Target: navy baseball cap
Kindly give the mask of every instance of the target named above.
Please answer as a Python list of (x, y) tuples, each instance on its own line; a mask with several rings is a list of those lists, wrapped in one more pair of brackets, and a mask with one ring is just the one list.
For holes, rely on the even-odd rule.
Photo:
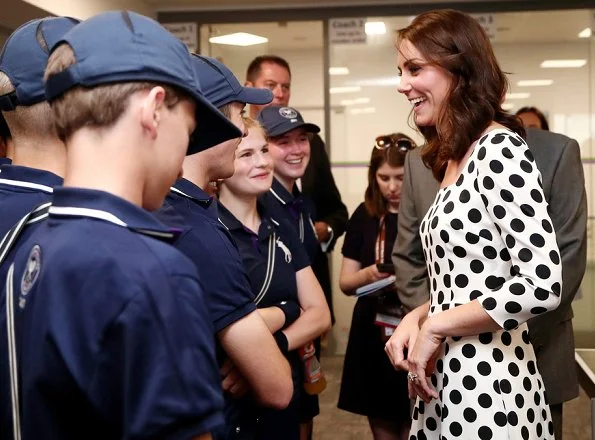
[(233, 138), (242, 137), (242, 132), (234, 125), (214, 106), (204, 97), (203, 90), (192, 66), (192, 58), (185, 45), (157, 22), (147, 17), (128, 11), (110, 11), (95, 16), (81, 23), (65, 35), (54, 47), (66, 42), (73, 50), (76, 58), (76, 63), (60, 73), (51, 76), (46, 83), (46, 96), (49, 102), (75, 86), (92, 87), (108, 84), (143, 81), (160, 83), (174, 86), (184, 91), (196, 101), (196, 129), (192, 136), (187, 154), (194, 154)]
[(320, 129), (317, 125), (304, 122), (303, 118), (297, 110), (291, 107), (281, 106), (267, 106), (259, 114), (257, 118), (259, 122), (264, 128), (267, 133), (267, 136), (272, 137), (280, 136), (297, 128), (305, 128), (307, 132), (314, 133), (319, 133)]
[(15, 89), (13, 92), (0, 96), (0, 111), (13, 111), (18, 105), (29, 106), (45, 101), (44, 84), (44, 74), (51, 47), (80, 21), (67, 17), (49, 17), (30, 21), (22, 25), (9, 36), (0, 54), (0, 71), (7, 75)]
[(273, 94), (269, 89), (245, 87), (242, 86), (230, 69), (217, 59), (209, 57), (205, 57), (197, 54), (193, 54), (193, 64), (195, 72), (203, 88), (206, 98), (214, 105), (219, 108), (232, 102), (261, 105), (269, 104), (273, 99)]

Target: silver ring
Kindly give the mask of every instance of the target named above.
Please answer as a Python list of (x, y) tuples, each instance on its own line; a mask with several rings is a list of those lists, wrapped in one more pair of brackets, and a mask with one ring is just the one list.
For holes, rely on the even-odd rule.
[(412, 383), (416, 382), (418, 379), (418, 375), (414, 373), (410, 372), (408, 372), (407, 377), (408, 381)]

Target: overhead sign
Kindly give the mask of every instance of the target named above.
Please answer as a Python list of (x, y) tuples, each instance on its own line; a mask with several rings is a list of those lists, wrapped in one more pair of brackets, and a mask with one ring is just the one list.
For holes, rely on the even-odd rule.
[(198, 28), (196, 23), (188, 22), (186, 23), (168, 23), (162, 24), (166, 29), (182, 41), (188, 48), (190, 52), (197, 52), (198, 48)]
[(494, 14), (471, 14), (479, 23), (481, 25), (491, 41), (495, 41), (497, 33), (496, 18)]
[(336, 45), (341, 44), (366, 44), (367, 40), (365, 29), (366, 18), (348, 18), (346, 19), (333, 19), (329, 20), (329, 42)]

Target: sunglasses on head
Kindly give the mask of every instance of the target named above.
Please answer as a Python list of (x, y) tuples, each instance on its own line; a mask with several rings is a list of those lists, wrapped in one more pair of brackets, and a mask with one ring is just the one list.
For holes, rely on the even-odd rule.
[(412, 141), (406, 138), (399, 138), (389, 135), (384, 136), (380, 136), (376, 138), (374, 148), (381, 150), (387, 149), (391, 147), (397, 147), (399, 151), (405, 153), (415, 147)]

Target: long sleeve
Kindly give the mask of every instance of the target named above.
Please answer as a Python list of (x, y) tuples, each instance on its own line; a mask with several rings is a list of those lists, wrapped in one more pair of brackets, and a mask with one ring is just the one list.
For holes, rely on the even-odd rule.
[[(510, 132), (504, 133), (499, 131), (485, 136), (478, 145), (475, 187), (480, 194), (488, 214), (495, 225), (505, 246), (502, 250), (511, 261), (511, 278), (491, 281), (495, 286), (490, 290), (485, 290), (480, 302), (489, 315), (505, 329), (512, 329), (535, 316), (558, 307), (562, 288), (562, 268), (555, 234), (542, 188), (541, 178), (532, 154), (523, 140)], [(478, 211), (469, 211), (469, 220), (475, 222)]]
[(398, 221), (398, 231), (392, 254), (392, 260), (395, 267), (396, 285), (399, 298), (406, 310), (410, 311), (429, 300), (429, 285), (427, 269), (422, 247), (422, 243), (419, 233), (419, 228), (423, 215), (419, 212), (421, 207), (416, 206), (414, 192), (416, 190), (420, 191), (424, 189), (414, 187), (411, 161), (416, 160), (422, 161), (417, 152), (412, 152), (406, 155), (404, 167), (404, 180), (401, 193)]
[(551, 312), (534, 318), (529, 322), (532, 337), (538, 338), (544, 341), (549, 339), (547, 335), (558, 328), (553, 323), (562, 321), (572, 316), (571, 304), (579, 288), (586, 269), (586, 262), (587, 242), (586, 238), (587, 220), (587, 206), (584, 174), (580, 156), (579, 144), (575, 140), (556, 135), (565, 141), (558, 161), (555, 165), (551, 182), (550, 196), (548, 210), (555, 230), (562, 261), (562, 270), (563, 282), (560, 307), (555, 311), (555, 318)]

